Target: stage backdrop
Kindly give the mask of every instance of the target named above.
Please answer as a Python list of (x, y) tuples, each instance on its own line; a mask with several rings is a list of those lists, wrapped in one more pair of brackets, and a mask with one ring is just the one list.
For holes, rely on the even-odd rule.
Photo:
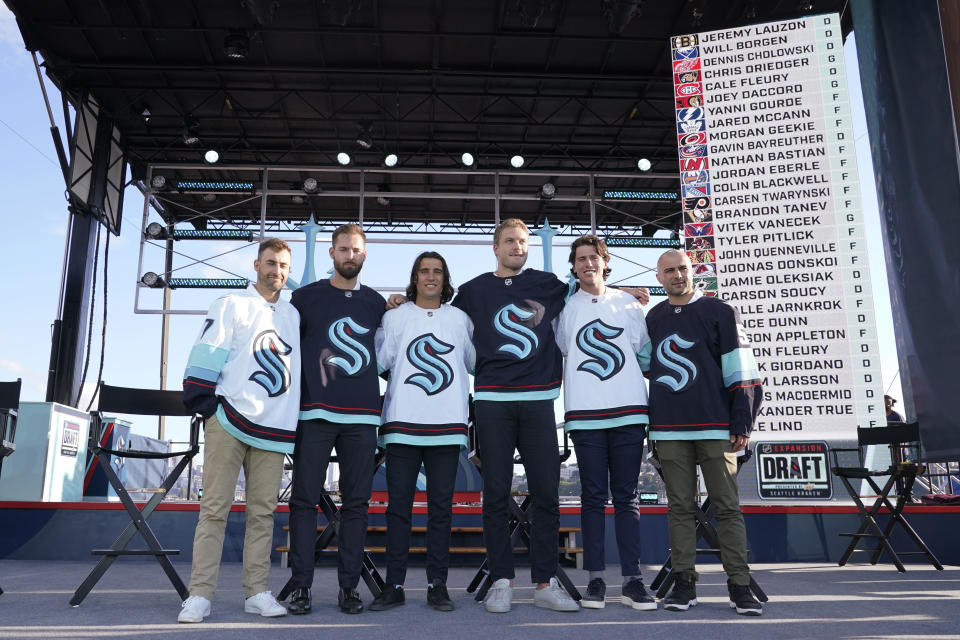
[[(765, 398), (753, 437), (759, 442), (802, 443), (797, 451), (781, 452), (795, 456), (805, 452), (823, 458), (824, 445), (813, 441), (856, 439), (856, 428), (885, 425), (878, 342), (838, 13), (722, 30), (676, 36), (671, 38), (686, 250), (694, 265), (695, 281), (710, 295), (717, 295), (738, 307), (764, 382)], [(822, 463), (817, 489), (796, 497), (823, 498), (830, 492)]]
[[(958, 408), (960, 345), (956, 333), (960, 318), (960, 167), (953, 108), (946, 66), (946, 54), (955, 62), (960, 51), (945, 52), (937, 1), (933, 0), (910, 2), (881, 2), (854, 0), (852, 6), (862, 83), (883, 231), (886, 241), (886, 258), (907, 420), (918, 420), (928, 460), (960, 460), (960, 412)], [(944, 23), (944, 28), (956, 38), (957, 24)]]

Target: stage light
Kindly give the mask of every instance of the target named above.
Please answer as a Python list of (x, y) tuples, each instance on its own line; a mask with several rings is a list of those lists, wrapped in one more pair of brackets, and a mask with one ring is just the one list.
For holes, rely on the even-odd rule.
[(675, 201), (679, 199), (679, 192), (638, 191), (612, 190), (603, 192), (603, 199), (608, 200), (640, 200), (663, 201)]
[(254, 183), (246, 181), (213, 181), (191, 180), (179, 180), (176, 184), (176, 189), (183, 192), (194, 191), (242, 192), (254, 191)]
[(224, 53), (230, 58), (236, 60), (242, 60), (246, 58), (249, 52), (249, 38), (246, 33), (239, 31), (230, 32), (224, 39), (223, 48)]
[(291, 197), (291, 199), (295, 204), (302, 204), (305, 202), (305, 198), (299, 195), (295, 195)]
[(193, 118), (187, 118), (184, 120), (183, 131), (183, 141), (186, 145), (191, 146), (196, 145), (200, 140), (199, 133), (198, 135), (199, 124), (197, 120)]
[(165, 239), (167, 236), (166, 228), (158, 222), (152, 222), (145, 228), (145, 234), (148, 238), (155, 239)]
[(340, 165), (345, 166), (349, 165), (351, 163), (351, 159), (350, 155), (345, 152), (339, 152), (337, 155), (337, 161)]
[(154, 175), (151, 180), (151, 187), (155, 190), (163, 190), (166, 186), (167, 182), (165, 176), (161, 175)]
[(377, 196), (377, 202), (382, 206), (388, 206), (390, 203), (390, 199), (382, 195), (378, 195), (380, 196)]
[(363, 120), (358, 125), (358, 134), (355, 140), (358, 146), (365, 150), (373, 147), (373, 139), (371, 134), (372, 124), (369, 120)]
[(211, 239), (222, 240), (237, 240), (252, 241), (254, 232), (249, 230), (231, 229), (175, 229), (172, 234), (173, 240), (207, 240)]
[(165, 285), (164, 279), (154, 272), (145, 272), (140, 281), (145, 286), (151, 288), (163, 288)]
[(245, 279), (188, 278), (171, 278), (167, 285), (171, 289), (183, 288), (198, 289), (242, 289), (248, 287), (249, 281)]
[(637, 162), (637, 168), (641, 171), (645, 172), (651, 170), (652, 164), (650, 160), (646, 158), (640, 158)]
[(220, 156), (218, 152), (214, 149), (208, 149), (204, 155), (204, 159), (207, 163), (212, 164), (218, 162)]
[(539, 197), (544, 200), (549, 200), (553, 198), (557, 193), (557, 189), (555, 185), (551, 182), (545, 182), (541, 187), (539, 193)]
[(152, 114), (149, 108), (145, 103), (140, 107), (139, 114), (142, 119), (143, 119), (144, 123), (148, 123), (150, 119)]
[(604, 239), (608, 247), (652, 248), (680, 248), (680, 242), (675, 239), (648, 237), (629, 236), (610, 236)]
[(510, 162), (511, 166), (518, 169), (524, 166), (525, 160), (522, 156), (518, 154), (511, 157)]
[(461, 161), (464, 166), (469, 167), (473, 166), (475, 162), (475, 158), (472, 154), (468, 152), (464, 152), (461, 157)]
[(395, 167), (398, 163), (398, 156), (392, 153), (387, 155), (384, 159), (384, 165), (388, 167)]
[(320, 186), (316, 178), (312, 177), (307, 177), (302, 183), (302, 190), (306, 193), (311, 194), (316, 193), (321, 190)]
[(216, 194), (212, 193), (206, 193), (202, 195), (203, 202), (204, 201), (210, 203), (214, 202), (218, 199), (217, 198)]

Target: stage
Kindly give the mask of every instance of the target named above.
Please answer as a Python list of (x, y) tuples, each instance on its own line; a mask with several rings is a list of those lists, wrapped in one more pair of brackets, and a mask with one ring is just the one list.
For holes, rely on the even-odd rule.
[[(6, 591), (0, 598), (0, 638), (125, 638), (129, 637), (224, 638), (299, 638), (336, 637), (341, 640), (363, 639), (420, 640), (431, 637), (476, 638), (556, 638), (571, 632), (593, 638), (666, 638), (707, 636), (712, 640), (788, 638), (960, 638), (960, 572), (954, 565), (941, 572), (917, 564), (903, 575), (888, 565), (839, 567), (830, 563), (754, 564), (754, 576), (771, 597), (761, 618), (738, 617), (728, 606), (724, 576), (718, 564), (700, 564), (699, 605), (686, 613), (634, 611), (620, 604), (615, 570), (607, 567), (608, 597), (606, 609), (563, 614), (534, 608), (527, 568), (519, 568), (512, 613), (490, 615), (463, 590), (474, 572), (465, 568), (452, 569), (448, 581), (456, 612), (438, 613), (425, 605), (425, 578), (422, 567), (412, 567), (407, 576), (407, 605), (388, 611), (349, 616), (338, 612), (335, 603), (336, 571), (332, 568), (318, 569), (314, 586), (314, 612), (309, 616), (267, 619), (243, 613), (239, 563), (224, 563), (210, 618), (200, 625), (177, 625), (179, 599), (154, 561), (127, 559), (119, 560), (81, 606), (72, 609), (67, 601), (92, 565), (92, 561), (40, 561), (0, 560), (0, 583)], [(274, 566), (269, 585), (278, 592), (288, 574)], [(586, 572), (570, 570), (571, 577), (582, 590), (586, 582)], [(185, 579), (189, 572), (189, 565), (179, 562), (174, 565)], [(649, 583), (657, 567), (645, 567), (644, 580)], [(361, 584), (361, 596), (367, 605), (371, 597)]]

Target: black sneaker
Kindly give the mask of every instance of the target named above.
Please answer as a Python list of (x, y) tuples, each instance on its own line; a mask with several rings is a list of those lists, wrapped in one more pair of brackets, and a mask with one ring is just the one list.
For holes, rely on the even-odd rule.
[(737, 585), (733, 584), (728, 580), (727, 584), (730, 601), (730, 607), (735, 609), (738, 614), (752, 616), (761, 616), (763, 610), (762, 605), (753, 595), (749, 585)]
[(646, 590), (641, 579), (632, 579), (622, 589), (621, 603), (631, 607), (636, 610), (648, 611), (657, 609), (657, 604), (653, 597), (650, 596)]
[(580, 603), (583, 608), (601, 609), (605, 607), (605, 596), (606, 586), (602, 578), (594, 578), (588, 582), (586, 593)]
[(664, 609), (672, 611), (685, 611), (698, 604), (696, 594), (695, 581), (681, 575), (678, 575), (671, 590), (663, 600)]
[(446, 612), (454, 610), (454, 605), (448, 594), (445, 583), (440, 579), (436, 579), (428, 586), (427, 595), (427, 601), (430, 606), (436, 610)]
[(363, 604), (356, 589), (341, 587), (338, 594), (338, 606), (342, 612), (352, 614), (360, 614), (363, 610)]
[(405, 596), (402, 586), (387, 585), (368, 607), (372, 611), (382, 611), (387, 610), (405, 603)]

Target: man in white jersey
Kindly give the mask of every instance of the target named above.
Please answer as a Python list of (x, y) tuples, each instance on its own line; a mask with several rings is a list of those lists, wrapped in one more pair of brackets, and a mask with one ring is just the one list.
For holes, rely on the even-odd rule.
[(283, 616), (287, 612), (267, 589), (273, 533), (273, 513), (277, 505), (285, 453), (293, 453), (300, 395), (300, 365), (299, 312), (288, 302), (279, 297), (289, 274), (291, 254), (287, 243), (275, 238), (262, 241), (254, 266), (258, 280), (241, 293), (224, 296), (213, 303), (189, 357), (183, 384), (185, 406), (205, 417), (204, 490), (194, 542), (189, 595), (177, 619), (180, 623), (201, 622), (211, 612), (211, 602), (217, 582), (227, 516), (233, 503), (237, 478), (242, 467), (246, 481), (246, 529), (244, 542), (242, 579), (245, 595), (244, 611), (267, 617)]
[(609, 491), (615, 510), (615, 530), (623, 580), (621, 603), (638, 610), (656, 610), (656, 601), (647, 593), (640, 577), (641, 530), (637, 491), (647, 422), (647, 392), (637, 355), (649, 341), (641, 305), (633, 296), (605, 285), (610, 257), (604, 241), (593, 234), (577, 238), (572, 244), (569, 260), (580, 287), (568, 300), (561, 314), (556, 334), (559, 347), (565, 358), (563, 381), (565, 408), (565, 428), (574, 442), (581, 482), (581, 524), (583, 532), (584, 564), (590, 579), (581, 606), (600, 609), (605, 606), (604, 555), (605, 508)]
[(435, 610), (452, 611), (454, 607), (446, 588), (452, 515), (452, 500), (461, 450), (467, 447), (468, 400), (470, 388), (469, 375), (475, 364), (475, 352), (472, 342), (473, 325), (465, 313), (447, 304), (453, 293), (447, 262), (437, 252), (424, 252), (415, 260), (406, 294), (409, 301), (384, 315), (381, 330), (377, 337), (377, 362), (382, 371), (390, 371), (378, 441), (386, 450), (386, 473), (389, 497), (386, 513), (387, 527), (387, 586), (369, 607), (372, 612), (389, 609), (405, 603), (403, 587), (406, 574), (411, 528), (411, 515), (418, 474), (422, 463), (425, 470), (428, 507), (427, 548), (427, 601)]

